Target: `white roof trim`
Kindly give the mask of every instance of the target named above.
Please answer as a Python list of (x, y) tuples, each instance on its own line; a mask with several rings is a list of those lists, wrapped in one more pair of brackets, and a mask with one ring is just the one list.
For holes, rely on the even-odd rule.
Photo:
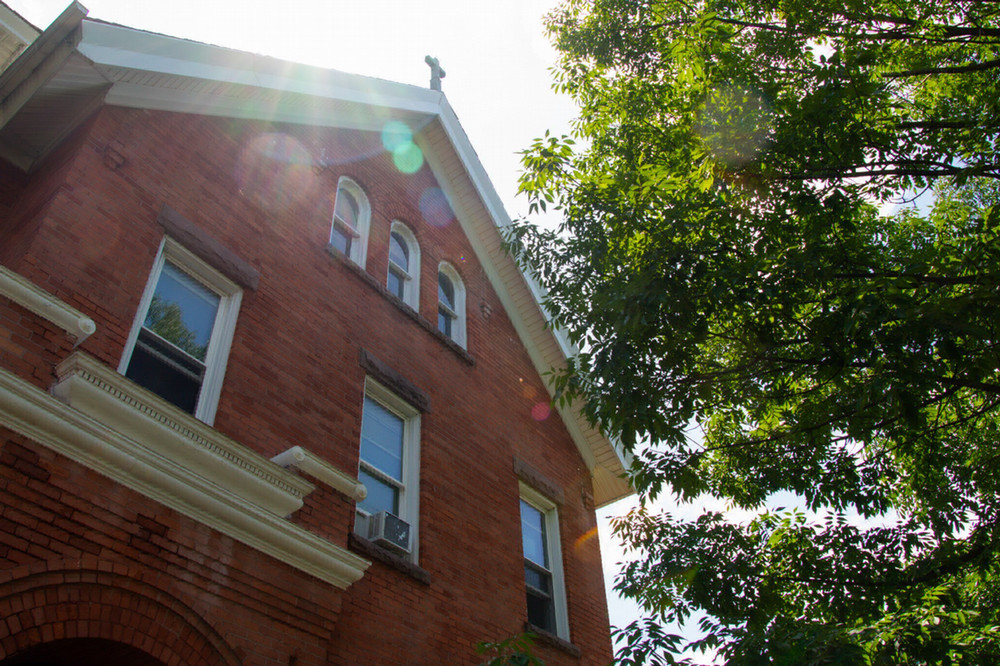
[[(111, 85), (104, 103), (133, 107), (324, 126), (379, 130), (387, 119), (401, 119), (411, 126), (428, 162), (444, 188), (468, 238), (540, 375), (577, 353), (563, 334), (548, 325), (548, 316), (540, 306), (542, 289), (501, 250), (499, 230), (511, 224), (497, 193), (451, 106), (440, 91), (286, 62), (271, 58), (85, 19), (78, 50)], [(596, 504), (601, 505), (633, 492), (620, 476), (629, 458), (571, 407), (558, 410), (582, 457), (593, 473)], [(460, 173), (468, 178), (453, 186), (446, 175)]]
[(289, 63), (268, 57), (137, 30), (117, 25), (86, 20), (83, 24), (83, 38), (77, 50), (100, 68), (118, 68), (143, 71), (267, 89), (371, 106), (379, 106), (421, 114), (437, 114), (443, 93), (410, 85), (359, 76), (306, 65)]

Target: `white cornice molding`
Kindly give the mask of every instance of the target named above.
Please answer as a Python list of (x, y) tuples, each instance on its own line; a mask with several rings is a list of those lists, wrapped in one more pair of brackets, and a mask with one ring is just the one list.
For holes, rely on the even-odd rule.
[(76, 338), (77, 346), (97, 330), (93, 320), (10, 269), (0, 265), (0, 295), (6, 296), (16, 303), (52, 323)]
[(295, 446), (271, 458), (271, 462), (285, 468), (293, 467), (313, 477), (356, 501), (363, 500), (367, 495), (367, 489), (358, 479), (338, 469), (328, 462), (300, 446)]
[(81, 352), (75, 352), (56, 367), (57, 382), (52, 389), (53, 395), (131, 440), (141, 443), (185, 470), (185, 474), (194, 474), (239, 494), (244, 499), (278, 516), (286, 516), (301, 508), (304, 496), (315, 488), (308, 481), (288, 472), (116, 372), (108, 366)]
[[(152, 428), (142, 422), (154, 419), (137, 403), (128, 402), (130, 380), (125, 379), (106, 385), (87, 371), (100, 364), (78, 352), (60, 366), (62, 393), (80, 405), (68, 405), (7, 371), (0, 369), (0, 423), (19, 433), (162, 504), (315, 577), (342, 589), (361, 579), (370, 562), (294, 524), (275, 511), (277, 496), (293, 494), (291, 488), (312, 488), (310, 484), (230, 440), (209, 455), (188, 453), (176, 459), (178, 444), (168, 439), (184, 436), (166, 426)], [(188, 447), (201, 447), (206, 443), (191, 437), (201, 424), (191, 418)], [(266, 476), (275, 487), (268, 498), (262, 487)], [(116, 424), (142, 436), (137, 439), (116, 429)], [(106, 401), (118, 399), (125, 408), (114, 410)], [(135, 425), (123, 424), (124, 415), (131, 411)], [(203, 463), (211, 457), (218, 458), (206, 468), (189, 466)], [(93, 389), (87, 390), (82, 384), (93, 382)], [(107, 394), (107, 399), (98, 398), (99, 391)], [(232, 458), (219, 454), (224, 449)], [(107, 416), (114, 424), (102, 422)], [(265, 507), (260, 499), (270, 500)]]

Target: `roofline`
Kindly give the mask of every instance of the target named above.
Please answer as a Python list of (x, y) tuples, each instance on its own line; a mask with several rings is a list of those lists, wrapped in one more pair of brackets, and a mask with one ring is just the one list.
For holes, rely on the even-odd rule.
[(336, 70), (282, 60), (268, 56), (217, 46), (92, 19), (83, 21), (83, 38), (77, 50), (100, 68), (118, 67), (267, 89), (271, 90), (392, 108), (408, 112), (432, 114), (437, 113), (444, 93), (417, 86), (346, 73)]
[[(461, 222), (540, 376), (577, 353), (563, 333), (554, 327), (542, 306), (542, 289), (498, 244), (511, 221), (476, 152), (443, 92), (435, 90), (300, 64), (85, 18), (86, 9), (75, 2), (11, 65), (19, 72), (0, 75), (0, 128), (12, 114), (4, 116), (7, 90), (3, 84), (39, 78), (35, 70), (20, 61), (62, 63), (65, 55), (50, 56), (59, 44), (75, 49), (108, 84), (102, 103), (112, 105), (345, 128), (375, 130), (388, 118), (402, 118), (410, 123), (418, 142), (425, 133), (443, 131), (447, 141), (437, 144), (460, 166), (476, 195), (466, 200), (474, 203), (477, 224)], [(630, 460), (623, 450), (594, 429), (576, 409), (564, 406), (557, 408), (582, 458), (595, 476), (595, 499), (598, 507), (633, 492), (620, 477)], [(170, 78), (178, 87), (144, 83), (146, 72)], [(445, 188), (445, 164), (438, 163), (435, 173)], [(346, 109), (355, 113), (349, 118), (335, 112)], [(66, 44), (67, 35), (75, 36), (70, 44)], [(432, 154), (427, 161), (435, 169)]]
[(86, 8), (74, 1), (41, 33), (34, 39), (0, 75), (0, 128), (4, 125), (52, 75), (78, 45), (81, 37), (80, 26), (87, 13)]
[(39, 35), (42, 32), (18, 13), (0, 1), (0, 25), (8, 30), (27, 45), (36, 39)]

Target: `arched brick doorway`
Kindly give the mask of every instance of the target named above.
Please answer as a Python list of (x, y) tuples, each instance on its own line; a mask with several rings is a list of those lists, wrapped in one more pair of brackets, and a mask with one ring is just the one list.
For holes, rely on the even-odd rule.
[(1, 661), (0, 666), (165, 666), (163, 662), (132, 646), (105, 639), (79, 638), (58, 640), (33, 646)]
[(28, 570), (9, 572), (6, 581), (0, 573), (0, 666), (86, 666), (126, 664), (132, 666), (238, 666), (241, 662), (232, 648), (201, 616), (170, 592), (173, 580), (166, 576), (147, 574), (144, 579), (120, 565), (113, 567), (118, 572), (92, 569), (66, 569), (64, 563), (51, 562), (46, 571)]

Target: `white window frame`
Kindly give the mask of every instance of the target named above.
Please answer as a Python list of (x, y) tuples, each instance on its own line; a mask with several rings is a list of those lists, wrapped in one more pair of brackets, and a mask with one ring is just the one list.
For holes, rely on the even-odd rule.
[(387, 287), (389, 274), (394, 273), (403, 281), (403, 290), (402, 301), (413, 309), (419, 311), (420, 266), (421, 260), (419, 244), (411, 230), (404, 224), (397, 220), (393, 220), (390, 231), (390, 249), (391, 247), (391, 234), (396, 233), (400, 236), (407, 246), (409, 265), (405, 270), (393, 262), (390, 254), (387, 271)]
[[(406, 559), (415, 564), (418, 560), (419, 552), (419, 521), (420, 437), (421, 414), (419, 410), (370, 377), (365, 378), (365, 398), (373, 400), (403, 420), (403, 448), (402, 483), (399, 496), (400, 517), (410, 525), (410, 552)], [(379, 477), (379, 471), (361, 460), (359, 448), (359, 470), (364, 469), (369, 473)], [(369, 524), (367, 519), (371, 514), (356, 506), (355, 522), (357, 527), (358, 516), (365, 517), (364, 524)], [(360, 535), (367, 538), (368, 534), (366, 528)]]
[[(333, 235), (338, 226), (346, 229), (353, 237), (347, 257), (363, 269), (366, 264), (368, 240), (370, 231), (371, 207), (367, 196), (362, 188), (354, 181), (346, 176), (342, 176), (338, 181), (331, 222), (329, 247), (333, 248)], [(336, 215), (338, 200), (342, 191), (350, 193), (359, 205), (357, 227), (352, 227), (344, 221), (338, 219)]]
[(438, 313), (444, 312), (453, 318), (451, 339), (463, 348), (467, 348), (466, 315), (466, 294), (464, 283), (453, 266), (446, 262), (440, 262), (438, 269), (438, 275), (444, 274), (451, 281), (454, 291), (455, 310), (449, 307), (438, 298)]
[(125, 375), (164, 266), (167, 260), (217, 294), (220, 298), (215, 320), (204, 363), (206, 369), (197, 400), (194, 417), (209, 425), (213, 425), (242, 297), (241, 288), (174, 240), (165, 236), (161, 243), (137, 311), (118, 369), (119, 374)]
[[(552, 590), (556, 629), (555, 635), (566, 641), (570, 641), (566, 594), (557, 505), (547, 497), (523, 482), (519, 481), (519, 498), (541, 512), (545, 520), (546, 550), (550, 565), (550, 571), (552, 578)], [(520, 503), (518, 513), (520, 519)]]

